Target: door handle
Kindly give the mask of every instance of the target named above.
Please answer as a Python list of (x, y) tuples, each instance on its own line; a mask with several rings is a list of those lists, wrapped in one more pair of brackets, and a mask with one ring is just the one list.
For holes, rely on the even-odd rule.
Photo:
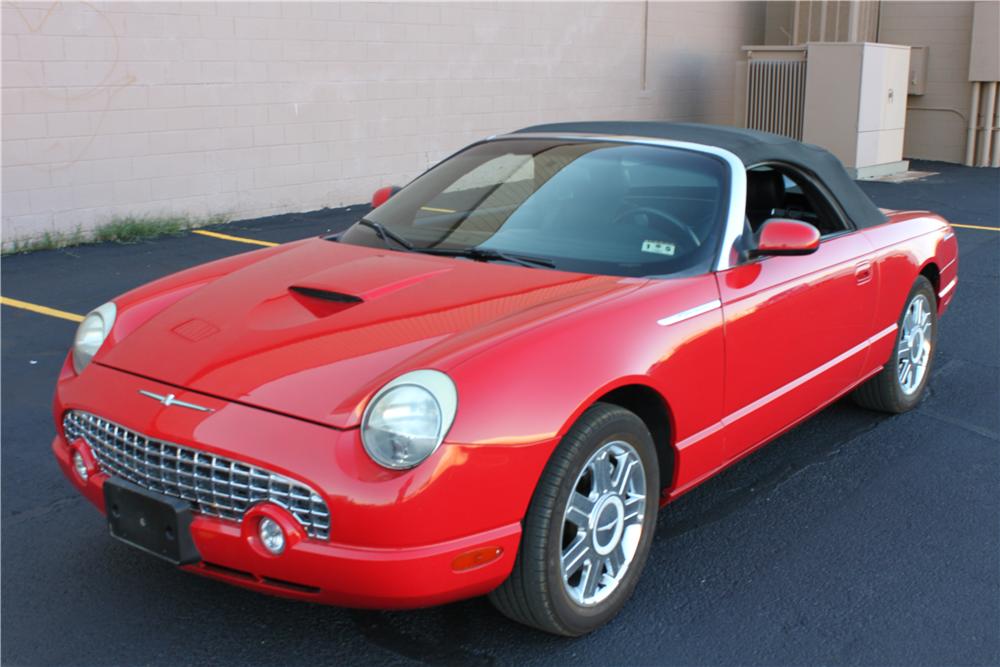
[(866, 261), (856, 264), (855, 269), (855, 277), (858, 285), (862, 285), (871, 281), (873, 276), (873, 270), (871, 262)]

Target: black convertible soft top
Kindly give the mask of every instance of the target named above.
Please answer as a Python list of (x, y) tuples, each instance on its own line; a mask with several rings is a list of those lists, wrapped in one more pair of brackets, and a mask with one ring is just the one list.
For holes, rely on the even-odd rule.
[(588, 121), (545, 124), (520, 129), (515, 133), (583, 133), (641, 137), (679, 141), (713, 146), (727, 150), (736, 155), (748, 167), (767, 162), (788, 163), (810, 173), (825, 186), (836, 199), (849, 219), (859, 228), (869, 227), (884, 223), (887, 219), (849, 176), (838, 159), (823, 148), (778, 135), (740, 128), (699, 124), (647, 121)]

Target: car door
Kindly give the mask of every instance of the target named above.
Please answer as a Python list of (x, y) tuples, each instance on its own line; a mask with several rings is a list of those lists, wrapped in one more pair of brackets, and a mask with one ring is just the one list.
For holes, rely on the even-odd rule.
[[(861, 233), (853, 230), (845, 219), (830, 219), (838, 213), (831, 200), (817, 202), (818, 191), (803, 192), (802, 183), (791, 180), (785, 170), (786, 197), (769, 211), (775, 217), (794, 217), (814, 224), (825, 233), (816, 252), (802, 256), (774, 256), (746, 261), (717, 274), (725, 324), (726, 356), (724, 415), (727, 457), (738, 457), (836, 398), (860, 379), (876, 305), (877, 277), (871, 246)], [(754, 179), (748, 177), (748, 203), (753, 204), (750, 192)]]

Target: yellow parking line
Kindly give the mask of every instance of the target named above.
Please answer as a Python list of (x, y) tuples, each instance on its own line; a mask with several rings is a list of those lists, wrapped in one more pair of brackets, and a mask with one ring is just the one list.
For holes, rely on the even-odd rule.
[(82, 321), (84, 317), (80, 315), (27, 302), (11, 298), (0, 296), (0, 304), (33, 312), (49, 316), (76, 322)]
[(975, 225), (959, 224), (951, 223), (952, 227), (990, 231), (995, 231), (1000, 232), (1000, 227), (981, 226)]
[(219, 239), (224, 240), (268, 247), (280, 245), (278, 243), (265, 241), (243, 237), (235, 236), (204, 230), (192, 230), (192, 233)]

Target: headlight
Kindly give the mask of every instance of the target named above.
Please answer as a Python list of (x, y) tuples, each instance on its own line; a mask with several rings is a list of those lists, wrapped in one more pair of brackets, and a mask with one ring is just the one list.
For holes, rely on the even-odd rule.
[(72, 354), (74, 370), (79, 374), (86, 367), (104, 342), (110, 332), (116, 317), (116, 305), (112, 302), (108, 302), (88, 314), (78, 327), (74, 341)]
[(400, 470), (415, 467), (432, 454), (442, 442), (453, 422), (457, 407), (457, 393), (453, 381), (443, 372), (432, 370), (420, 370), (404, 374), (386, 385), (376, 393), (364, 412), (361, 429), (362, 442), (366, 451), (376, 463), (388, 468)]

